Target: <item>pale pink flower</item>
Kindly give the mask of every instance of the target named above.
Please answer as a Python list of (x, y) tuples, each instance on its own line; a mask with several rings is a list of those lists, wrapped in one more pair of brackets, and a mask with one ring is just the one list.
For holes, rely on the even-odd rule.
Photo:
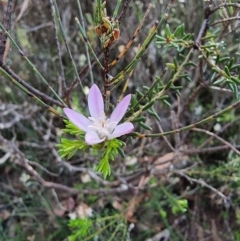
[(133, 131), (134, 127), (132, 123), (128, 122), (123, 123), (118, 125), (121, 120), (125, 114), (130, 103), (131, 98), (131, 94), (124, 97), (121, 101), (116, 107), (109, 118), (106, 117), (104, 110), (104, 103), (101, 92), (95, 83), (90, 89), (88, 97), (88, 108), (91, 116), (87, 118), (81, 114), (73, 110), (68, 108), (63, 108), (64, 112), (71, 122), (77, 126), (80, 129), (85, 132), (86, 132), (85, 137), (85, 141), (88, 145), (92, 145), (116, 138), (129, 133)]

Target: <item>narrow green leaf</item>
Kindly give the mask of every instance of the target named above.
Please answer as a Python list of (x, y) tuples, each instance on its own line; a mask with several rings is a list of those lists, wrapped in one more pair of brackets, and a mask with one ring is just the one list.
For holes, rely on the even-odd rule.
[(147, 120), (146, 119), (146, 117), (142, 116), (137, 118), (136, 118), (131, 122), (139, 122)]
[(216, 85), (219, 85), (225, 81), (225, 78), (223, 77), (219, 79), (212, 84)]
[(163, 101), (165, 105), (169, 106), (170, 108), (171, 106), (171, 105), (165, 98)]
[(226, 65), (224, 68), (226, 74), (230, 77), (231, 77), (230, 71), (228, 67)]
[(144, 106), (142, 110), (144, 111), (150, 108), (154, 103), (154, 101), (150, 101), (146, 106)]
[(222, 63), (226, 61), (229, 61), (230, 59), (230, 57), (223, 57), (219, 59), (218, 63)]
[(177, 39), (179, 37), (182, 36), (184, 29), (183, 31), (184, 27), (184, 24), (182, 24), (178, 26), (175, 30), (173, 34)]
[(168, 39), (171, 35), (171, 33), (170, 28), (168, 23), (165, 28), (165, 34)]
[(152, 131), (152, 128), (145, 124), (146, 123), (140, 122), (139, 121), (139, 125), (143, 128), (147, 130)]
[(141, 97), (143, 97), (145, 95), (138, 89), (137, 88), (136, 93)]
[(166, 38), (159, 35), (156, 35), (156, 41), (165, 42), (166, 42)]
[(172, 63), (166, 63), (166, 66), (171, 69), (175, 70), (176, 69), (174, 64)]
[(240, 85), (240, 78), (237, 78), (233, 76), (231, 76), (231, 80), (233, 81), (238, 85)]

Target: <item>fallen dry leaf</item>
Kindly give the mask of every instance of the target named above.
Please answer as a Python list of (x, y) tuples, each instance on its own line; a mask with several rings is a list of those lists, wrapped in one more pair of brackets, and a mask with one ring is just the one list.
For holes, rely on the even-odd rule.
[(114, 208), (115, 209), (119, 211), (122, 210), (122, 205), (119, 201), (115, 200), (114, 200), (112, 204), (112, 205)]
[(5, 62), (10, 49), (10, 40), (8, 37), (5, 45), (5, 49), (3, 57), (3, 61)]
[(31, 235), (33, 236), (28, 236), (27, 239), (29, 241), (34, 241), (35, 239), (35, 235)]
[(172, 164), (171, 163), (173, 160), (176, 154), (173, 152), (169, 153), (168, 153), (163, 156), (158, 158), (154, 163), (154, 164), (156, 167), (156, 169), (163, 169), (168, 167)]
[(214, 219), (211, 219), (211, 230), (213, 241), (221, 241), (221, 240), (218, 234), (216, 223)]
[(75, 215), (76, 217), (84, 219), (85, 218), (90, 217), (94, 214), (92, 214), (93, 212), (92, 208), (87, 205), (88, 204), (82, 203), (77, 206), (72, 214), (76, 214), (72, 216), (74, 217)]
[(19, 13), (14, 23), (15, 24), (19, 21), (24, 13), (27, 9), (29, 5), (29, 0), (24, 0), (23, 4), (22, 5)]
[(5, 220), (9, 218), (11, 214), (10, 212), (6, 210), (2, 210), (0, 213), (0, 219)]

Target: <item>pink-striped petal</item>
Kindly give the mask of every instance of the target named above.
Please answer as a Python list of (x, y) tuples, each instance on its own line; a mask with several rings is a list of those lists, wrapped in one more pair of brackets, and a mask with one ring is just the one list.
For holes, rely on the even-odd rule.
[(95, 118), (93, 119), (98, 119), (102, 114), (104, 111), (104, 104), (102, 95), (97, 85), (95, 83), (90, 89), (88, 97), (88, 106), (91, 117)]
[(134, 128), (133, 124), (129, 122), (124, 122), (126, 123), (123, 123), (117, 126), (111, 135), (109, 135), (109, 139), (113, 139), (121, 136), (132, 132)]
[(98, 135), (95, 131), (90, 131), (86, 133), (85, 137), (85, 141), (88, 145), (92, 145), (100, 143), (104, 141), (105, 139), (106, 138), (100, 139)]
[(66, 115), (70, 121), (80, 129), (85, 132), (89, 131), (88, 130), (88, 127), (91, 123), (91, 121), (81, 114), (73, 110), (68, 108), (64, 108), (63, 110)]
[(110, 122), (114, 122), (119, 123), (125, 114), (130, 103), (131, 99), (131, 94), (130, 94), (126, 96), (121, 100), (121, 101), (116, 107), (110, 117)]

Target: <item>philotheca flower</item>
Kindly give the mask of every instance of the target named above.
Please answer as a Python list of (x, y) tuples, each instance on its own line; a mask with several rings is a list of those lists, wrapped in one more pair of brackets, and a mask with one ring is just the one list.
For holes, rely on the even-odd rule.
[(85, 141), (88, 145), (92, 145), (116, 138), (129, 133), (133, 131), (134, 127), (132, 123), (127, 122), (120, 124), (119, 123), (125, 114), (130, 103), (131, 98), (131, 94), (124, 97), (121, 101), (116, 107), (109, 118), (105, 115), (104, 108), (104, 103), (102, 95), (98, 87), (94, 84), (90, 89), (88, 97), (88, 106), (90, 117), (87, 118), (81, 114), (69, 108), (63, 108), (64, 112), (71, 122), (77, 126), (80, 129), (85, 132), (86, 132), (85, 137)]

